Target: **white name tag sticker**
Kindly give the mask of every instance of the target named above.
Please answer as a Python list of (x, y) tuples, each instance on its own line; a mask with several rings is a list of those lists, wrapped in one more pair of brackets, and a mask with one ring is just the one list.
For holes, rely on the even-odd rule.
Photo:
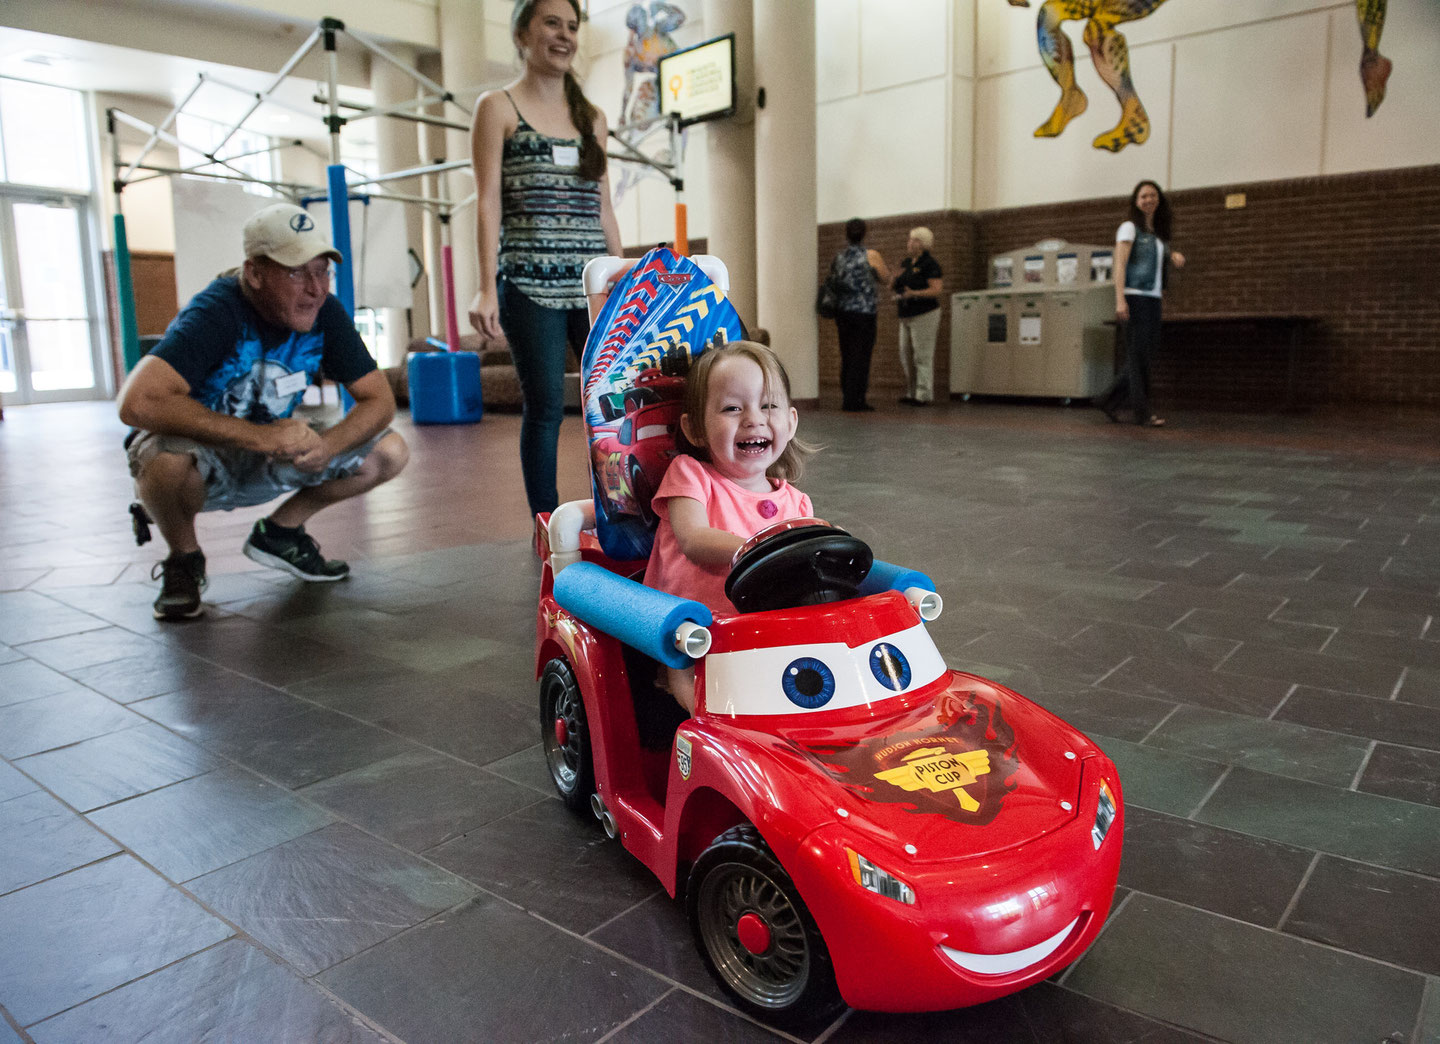
[(572, 145), (557, 145), (552, 146), (552, 159), (554, 164), (559, 167), (578, 167), (580, 160), (580, 151), (578, 146)]
[(308, 375), (303, 371), (288, 374), (275, 380), (274, 385), (275, 391), (278, 397), (288, 397), (304, 391), (308, 385)]

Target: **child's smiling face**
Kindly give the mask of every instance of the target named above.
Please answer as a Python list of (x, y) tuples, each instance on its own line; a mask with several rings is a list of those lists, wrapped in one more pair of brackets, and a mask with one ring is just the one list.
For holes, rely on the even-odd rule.
[(766, 472), (779, 458), (794, 435), (798, 421), (797, 412), (785, 397), (783, 389), (767, 388), (764, 372), (758, 364), (743, 355), (720, 360), (710, 372), (704, 411), (704, 433), (692, 432), (688, 416), (682, 419), (682, 430), (692, 443), (705, 445), (715, 470), (738, 485), (753, 492), (765, 492), (772, 488)]

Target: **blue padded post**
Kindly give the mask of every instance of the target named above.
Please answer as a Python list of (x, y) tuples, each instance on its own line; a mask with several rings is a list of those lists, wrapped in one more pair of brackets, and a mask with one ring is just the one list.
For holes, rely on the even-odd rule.
[(675, 648), (674, 635), (681, 623), (688, 621), (708, 627), (713, 619), (710, 610), (701, 603), (671, 595), (619, 576), (593, 563), (577, 562), (562, 569), (555, 579), (554, 596), (559, 605), (577, 618), (673, 668), (691, 667), (693, 660)]
[(328, 196), (332, 230), (332, 243), (345, 259), (335, 267), (336, 285), (335, 295), (353, 319), (355, 308), (355, 293), (353, 279), (353, 261), (348, 204), (349, 197), (343, 164), (332, 164), (327, 169)]
[(934, 593), (936, 589), (933, 581), (924, 573), (877, 560), (872, 565), (870, 572), (859, 588), (860, 595), (866, 596), (889, 590), (903, 591), (914, 586)]

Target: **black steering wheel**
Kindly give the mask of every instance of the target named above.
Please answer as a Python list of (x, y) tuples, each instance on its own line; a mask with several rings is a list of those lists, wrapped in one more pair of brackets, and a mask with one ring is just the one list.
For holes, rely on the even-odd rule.
[(858, 596), (858, 587), (870, 571), (874, 557), (868, 545), (846, 531), (817, 518), (791, 519), (756, 533), (737, 553), (725, 586), (725, 594), (741, 613), (756, 612), (831, 602)]

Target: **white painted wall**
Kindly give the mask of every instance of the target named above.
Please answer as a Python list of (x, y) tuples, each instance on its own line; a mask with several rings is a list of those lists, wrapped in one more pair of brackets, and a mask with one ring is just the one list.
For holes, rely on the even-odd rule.
[(1052, 110), (1059, 92), (1039, 58), (1034, 37), (1038, 1), (1028, 11), (998, 0), (974, 0), (977, 6), (974, 209), (979, 210), (1121, 194), (1143, 176), (1175, 189), (1440, 163), (1440, 121), (1429, 95), (1440, 67), (1440, 4), (1430, 0), (1391, 0), (1380, 50), (1395, 63), (1387, 98), (1375, 116), (1367, 120), (1358, 72), (1361, 44), (1353, 0), (1171, 0), (1147, 18), (1121, 27), (1130, 47), (1133, 79), (1153, 124), (1150, 141), (1112, 154), (1092, 148), (1091, 141), (1118, 121), (1118, 104), (1095, 72), (1082, 37), (1084, 22), (1064, 23), (1076, 50), (1077, 82), (1089, 97), (1089, 108), (1057, 138), (1035, 139), (1030, 135)]
[(995, 0), (823, 0), (817, 16), (817, 108), (820, 221), (948, 208), (982, 210), (1121, 194), (1144, 176), (1181, 188), (1440, 163), (1440, 123), (1430, 94), (1440, 68), (1440, 4), (1432, 0), (1392, 0), (1380, 50), (1396, 64), (1387, 99), (1374, 117), (1366, 120), (1358, 69), (1361, 47), (1353, 0), (1171, 0), (1148, 18), (1124, 25), (1135, 83), (1152, 123), (1150, 141), (1112, 154), (1091, 144), (1119, 120), (1119, 106), (1093, 69), (1080, 21), (1063, 25), (1076, 50), (1078, 84), (1089, 96), (1089, 108), (1057, 138), (1034, 138), (1033, 130), (1048, 118), (1059, 93), (1037, 52), (1036, 20), (1041, 0), (1026, 9)]
[(975, 0), (909, 0), (901, 6), (887, 0), (825, 0), (817, 6), (817, 185), (820, 222), (956, 207), (968, 209), (971, 192), (971, 108)]

